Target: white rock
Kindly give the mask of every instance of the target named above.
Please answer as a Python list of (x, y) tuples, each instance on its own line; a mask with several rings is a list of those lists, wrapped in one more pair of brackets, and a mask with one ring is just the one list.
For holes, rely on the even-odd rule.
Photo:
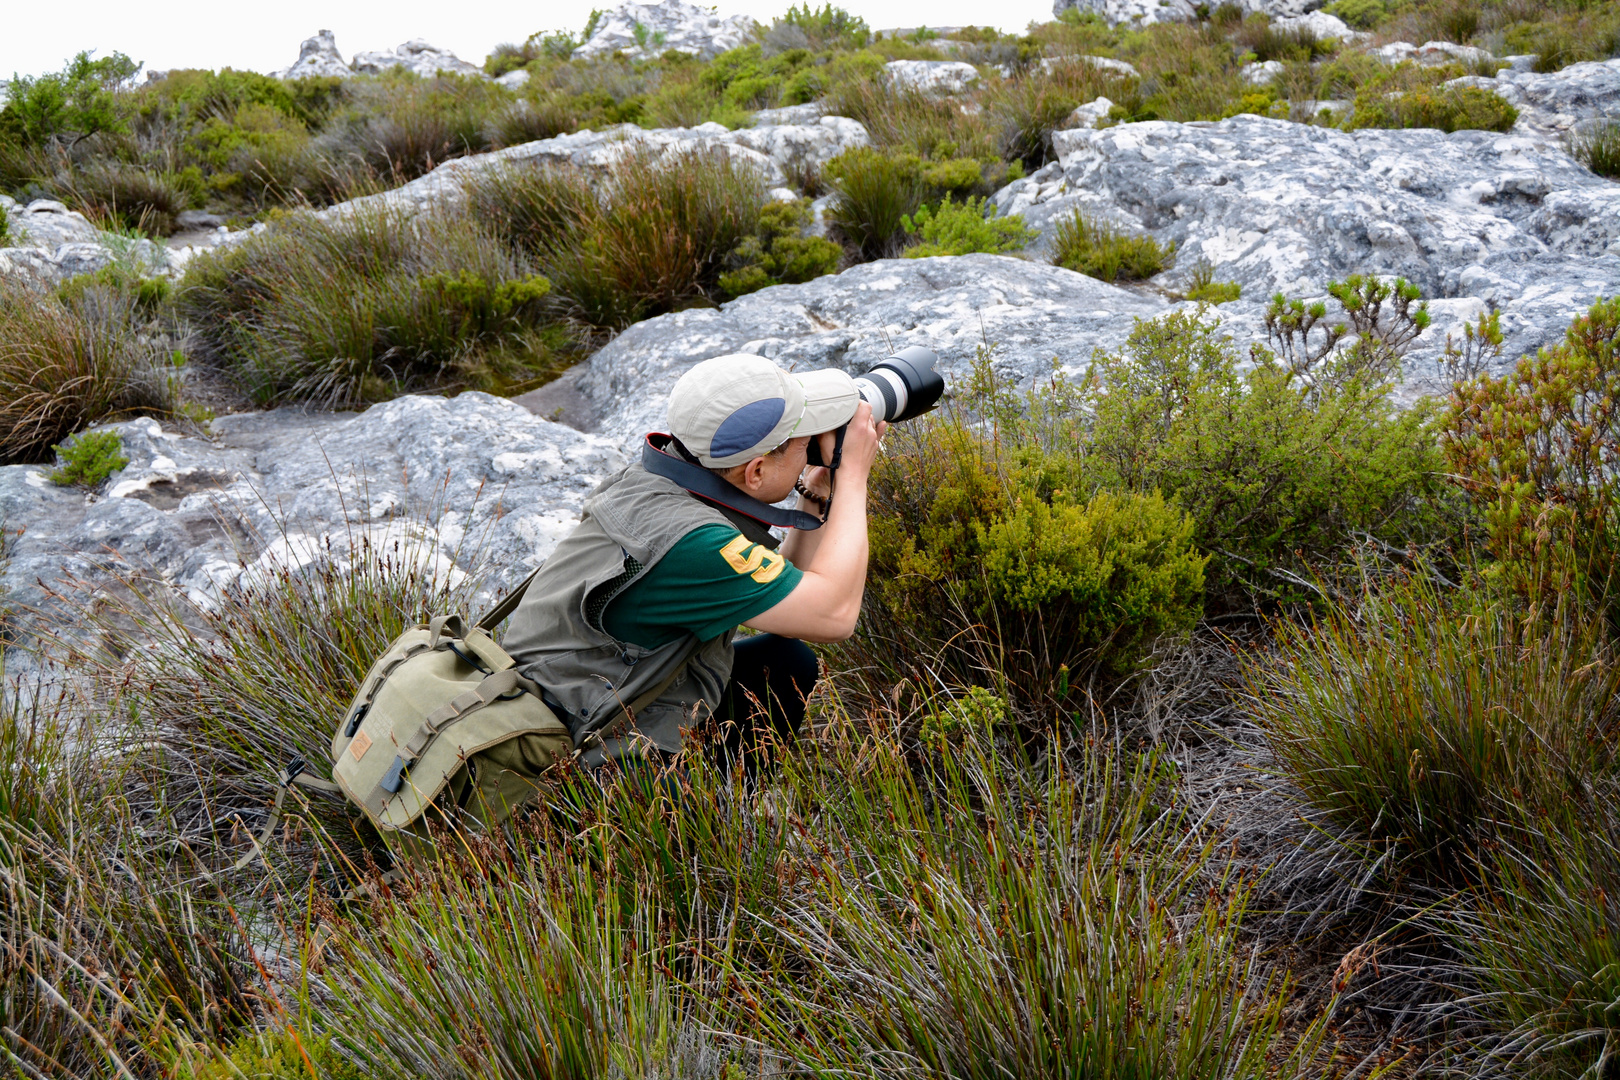
[[(1053, 17), (1060, 17), (1065, 10), (1072, 9), (1100, 14), (1109, 25), (1197, 21), (1202, 0), (1054, 0)], [(1245, 14), (1262, 13), (1275, 19), (1306, 15), (1321, 4), (1321, 0), (1236, 0)]]
[(1370, 50), (1368, 54), (1390, 65), (1411, 61), (1427, 66), (1438, 66), (1449, 63), (1461, 63), (1466, 65), (1483, 64), (1495, 59), (1489, 50), (1442, 41), (1430, 41), (1419, 47), (1407, 42), (1395, 42)]
[(1081, 63), (1100, 69), (1118, 73), (1125, 76), (1135, 78), (1139, 77), (1139, 71), (1128, 62), (1101, 56), (1082, 54), (1084, 55), (1042, 58), (1038, 69), (1048, 73), (1055, 69), (1068, 64)]
[(826, 108), (820, 100), (803, 104), (756, 111), (753, 115), (753, 126), (808, 125), (817, 123), (826, 113)]
[(332, 31), (323, 29), (301, 44), (298, 60), (287, 68), (274, 73), (273, 77), (284, 79), (294, 79), (312, 77), (350, 77), (353, 73), (338, 51)]
[(353, 71), (359, 74), (378, 74), (394, 68), (402, 68), (421, 76), (428, 77), (441, 73), (450, 73), (468, 76), (484, 77), (484, 72), (477, 66), (462, 60), (449, 51), (436, 48), (422, 39), (412, 39), (389, 51), (362, 52), (355, 55), (350, 64)]
[(520, 68), (509, 72), (495, 79), (497, 83), (510, 89), (518, 89), (526, 85), (530, 78), (529, 71)]
[(1327, 40), (1353, 40), (1357, 34), (1347, 24), (1337, 17), (1322, 11), (1313, 11), (1306, 14), (1297, 16), (1274, 18), (1271, 23), (1272, 27), (1279, 31), (1291, 33), (1307, 32), (1318, 39)]
[(754, 38), (757, 26), (751, 17), (740, 15), (722, 18), (714, 10), (681, 0), (663, 0), (659, 3), (626, 2), (606, 13), (591, 38), (574, 51), (574, 58), (589, 58), (619, 52), (633, 58), (661, 56), (665, 51), (675, 51), (707, 59), (745, 44)]
[(904, 90), (913, 90), (931, 97), (945, 97), (965, 92), (979, 80), (978, 70), (970, 64), (957, 61), (895, 60), (885, 64), (886, 77), (891, 86)]
[(1248, 84), (1256, 86), (1262, 86), (1268, 84), (1283, 72), (1285, 65), (1280, 61), (1273, 60), (1269, 61), (1245, 64), (1240, 73)]
[(1091, 129), (1096, 127), (1098, 122), (1106, 117), (1115, 104), (1105, 96), (1100, 96), (1091, 102), (1079, 106), (1071, 113), (1065, 126), (1070, 128)]

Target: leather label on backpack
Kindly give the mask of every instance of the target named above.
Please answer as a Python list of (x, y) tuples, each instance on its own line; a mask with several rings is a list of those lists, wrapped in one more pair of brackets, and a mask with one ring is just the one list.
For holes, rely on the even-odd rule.
[(373, 740), (363, 729), (351, 741), (349, 749), (354, 760), (359, 761), (365, 754), (372, 744)]

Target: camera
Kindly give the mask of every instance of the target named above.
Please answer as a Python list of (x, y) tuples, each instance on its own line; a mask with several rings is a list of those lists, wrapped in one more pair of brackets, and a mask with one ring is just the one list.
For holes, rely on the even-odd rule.
[[(862, 398), (870, 404), (874, 420), (893, 423), (912, 419), (931, 410), (943, 394), (945, 382), (936, 369), (938, 358), (934, 351), (918, 346), (912, 346), (886, 358), (866, 373), (853, 379)], [(838, 467), (846, 425), (836, 430), (835, 450), (831, 463), (822, 460), (820, 439), (811, 439), (808, 449), (809, 465)]]

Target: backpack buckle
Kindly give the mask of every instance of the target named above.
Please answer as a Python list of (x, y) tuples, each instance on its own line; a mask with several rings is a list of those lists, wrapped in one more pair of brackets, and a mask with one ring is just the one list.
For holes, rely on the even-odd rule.
[(295, 756), (283, 769), (278, 778), (279, 786), (286, 787), (291, 785), (296, 778), (308, 770), (307, 761), (301, 756)]

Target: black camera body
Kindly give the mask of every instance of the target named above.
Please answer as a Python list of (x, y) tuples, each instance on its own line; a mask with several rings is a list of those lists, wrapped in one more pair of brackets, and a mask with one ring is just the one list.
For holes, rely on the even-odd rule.
[[(862, 398), (871, 405), (874, 420), (892, 423), (912, 419), (933, 409), (944, 392), (944, 382), (937, 370), (938, 357), (933, 351), (919, 346), (912, 346), (886, 358), (872, 369), (854, 380)], [(811, 438), (808, 449), (808, 464), (838, 468), (847, 424), (836, 429), (834, 454), (830, 462), (822, 460), (820, 438)]]

